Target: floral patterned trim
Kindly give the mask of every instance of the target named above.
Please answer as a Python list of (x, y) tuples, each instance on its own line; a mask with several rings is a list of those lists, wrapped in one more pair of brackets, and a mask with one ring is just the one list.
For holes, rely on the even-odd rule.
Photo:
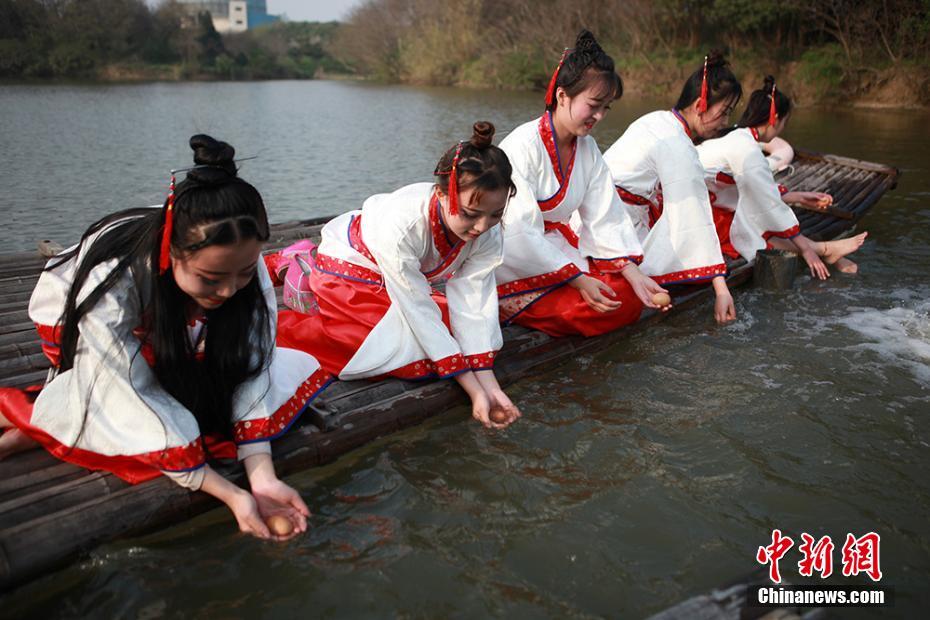
[(332, 257), (318, 252), (315, 257), (314, 267), (322, 272), (352, 281), (376, 285), (382, 285), (382, 278), (381, 274), (369, 269), (344, 260)]
[(461, 239), (453, 245), (450, 241), (447, 230), (442, 220), (440, 204), (438, 194), (434, 191), (430, 199), (428, 214), (430, 229), (434, 244), (440, 256), (444, 257), (454, 250), (455, 248), (464, 244)]
[(720, 264), (680, 271), (658, 276), (651, 276), (656, 283), (661, 285), (665, 284), (680, 283), (703, 280), (722, 275), (726, 275), (727, 271), (725, 263)]
[(489, 369), (493, 368), (494, 361), (498, 353), (497, 351), (490, 351), (485, 353), (469, 355), (465, 356), (465, 363), (473, 370)]
[(504, 298), (533, 291), (546, 289), (554, 287), (581, 275), (582, 271), (573, 263), (568, 263), (557, 271), (512, 281), (505, 284), (498, 285), (497, 289), (499, 298)]
[(789, 191), (788, 187), (782, 184), (778, 184), (777, 187), (780, 195), (785, 196), (783, 195), (789, 192)]
[(643, 255), (632, 255), (623, 257), (611, 258), (590, 258), (588, 259), (593, 271), (603, 273), (620, 272), (630, 264), (641, 264), (643, 259)]
[(199, 436), (186, 445), (141, 454), (134, 457), (140, 461), (159, 470), (174, 472), (190, 471), (202, 467), (206, 461), (206, 456), (201, 437)]
[(537, 200), (540, 209), (545, 212), (553, 209), (560, 205), (566, 194), (576, 158), (577, 146), (577, 137), (573, 142), (572, 151), (564, 177), (561, 170), (561, 163), (555, 138), (555, 132), (552, 124), (551, 111), (539, 118), (538, 131), (541, 139), (547, 152), (556, 177), (559, 183), (559, 188), (555, 194), (547, 199)]
[(731, 175), (722, 171), (719, 171), (716, 176), (715, 179), (717, 183), (725, 185), (733, 185), (736, 183), (734, 177)]
[(237, 421), (234, 425), (234, 439), (236, 443), (240, 444), (271, 440), (281, 435), (292, 425), (311, 402), (331, 383), (336, 379), (320, 367), (309, 376), (297, 389), (294, 395), (270, 416), (263, 418)]
[(414, 380), (436, 377), (443, 378), (449, 378), (471, 369), (463, 356), (459, 353), (434, 361), (425, 359), (410, 363), (393, 370), (388, 375), (396, 377)]
[(760, 142), (760, 136), (758, 131), (753, 127), (749, 127), (749, 130), (752, 136), (756, 142)]
[(348, 242), (351, 247), (363, 256), (375, 264), (377, 263), (367, 246), (364, 242), (361, 235), (361, 215), (353, 215), (348, 226)]

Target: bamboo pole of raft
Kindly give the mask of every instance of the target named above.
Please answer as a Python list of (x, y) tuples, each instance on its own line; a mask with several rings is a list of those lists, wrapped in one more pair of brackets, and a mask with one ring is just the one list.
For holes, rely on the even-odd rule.
[[(0, 591), (14, 587), (59, 566), (98, 544), (125, 534), (141, 533), (179, 521), (219, 505), (204, 493), (191, 493), (163, 477), (138, 486), (130, 486), (108, 473), (94, 473), (60, 461), (43, 451), (17, 455), (0, 464)], [(418, 423), (468, 399), (454, 381), (408, 382), (392, 379), (379, 382), (335, 382), (309, 409), (298, 426), (274, 443), (275, 468), (282, 476), (329, 461), (377, 437)], [(599, 338), (553, 338), (515, 325), (504, 329), (505, 345), (496, 363), (497, 376), (503, 385), (612, 345), (668, 315), (650, 311), (636, 324)], [(0, 315), (6, 319), (0, 325), (0, 384), (22, 386), (42, 383), (48, 371), (30, 323), (21, 322), (22, 315), (11, 308)], [(318, 236), (323, 218), (273, 226), (269, 249), (282, 247), (295, 239)], [(873, 189), (869, 182), (852, 197), (862, 196), (863, 204), (850, 203), (857, 220), (896, 179), (897, 170), (878, 167), (889, 172)], [(683, 287), (684, 294), (676, 296), (673, 312), (679, 312), (712, 296), (710, 287)], [(0, 292), (5, 285), (20, 287), (34, 281), (45, 260), (38, 260), (32, 272), (9, 277), (0, 268)], [(810, 227), (843, 230), (850, 223), (827, 215), (811, 213)], [(741, 259), (732, 263), (728, 281), (732, 287), (748, 280), (753, 272)], [(796, 172), (785, 179), (792, 187), (800, 171), (804, 177), (814, 178), (816, 161), (802, 159)], [(238, 482), (243, 478), (240, 465), (220, 466), (222, 474)], [(844, 165), (823, 161), (820, 172)]]

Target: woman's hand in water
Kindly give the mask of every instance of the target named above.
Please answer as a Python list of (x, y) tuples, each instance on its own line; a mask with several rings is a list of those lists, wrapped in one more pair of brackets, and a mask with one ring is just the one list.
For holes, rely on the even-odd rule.
[(736, 314), (734, 301), (723, 276), (717, 276), (713, 278), (712, 285), (716, 294), (714, 313), (716, 321), (720, 324), (726, 324), (736, 319)]
[(226, 502), (236, 519), (241, 532), (263, 539), (272, 539), (271, 534), (259, 511), (257, 502), (250, 492), (237, 488), (238, 492), (234, 493)]
[(290, 486), (276, 478), (271, 481), (265, 481), (259, 486), (252, 485), (252, 494), (262, 519), (266, 524), (270, 517), (277, 515), (285, 516), (293, 526), (292, 532), (284, 536), (270, 535), (274, 540), (287, 540), (305, 532), (307, 528), (307, 519), (310, 515), (310, 511), (298, 492)]
[(587, 275), (582, 274), (569, 282), (569, 286), (578, 290), (584, 300), (590, 307), (599, 312), (607, 312), (615, 310), (621, 306), (621, 301), (611, 298), (615, 297), (615, 292), (605, 283), (597, 279)]

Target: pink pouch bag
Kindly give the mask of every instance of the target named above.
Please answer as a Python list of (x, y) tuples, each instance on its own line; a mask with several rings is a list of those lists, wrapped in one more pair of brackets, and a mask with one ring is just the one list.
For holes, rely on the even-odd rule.
[(282, 260), (278, 267), (278, 277), (283, 280), (283, 304), (291, 309), (305, 314), (314, 315), (319, 314), (319, 305), (309, 285), (309, 278), (312, 272), (314, 264), (313, 252), (317, 246), (309, 238), (297, 242), (282, 250), (279, 254)]

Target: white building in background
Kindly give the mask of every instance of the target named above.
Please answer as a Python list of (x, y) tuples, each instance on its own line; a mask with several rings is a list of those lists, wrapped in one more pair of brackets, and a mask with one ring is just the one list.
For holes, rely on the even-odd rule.
[(214, 28), (221, 34), (242, 32), (260, 25), (277, 21), (279, 17), (267, 14), (267, 0), (232, 0), (228, 1), (208, 0), (178, 0), (179, 4), (183, 6), (192, 17), (202, 12), (210, 12)]

